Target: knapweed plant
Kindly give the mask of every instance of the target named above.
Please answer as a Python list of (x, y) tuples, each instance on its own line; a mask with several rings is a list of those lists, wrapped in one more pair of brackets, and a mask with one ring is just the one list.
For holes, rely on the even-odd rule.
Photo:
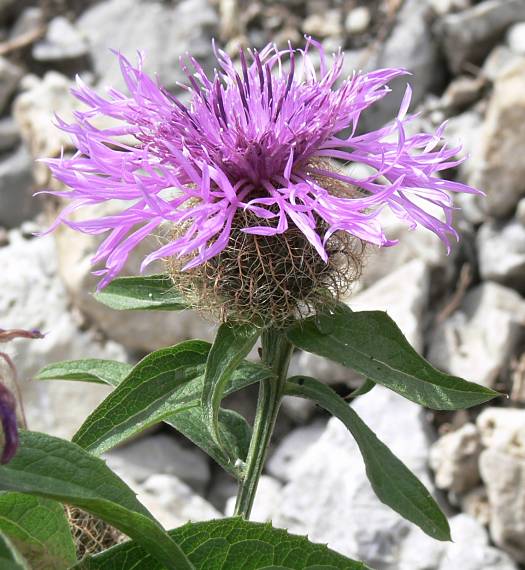
[[(490, 400), (496, 393), (475, 383), (437, 371), (415, 351), (385, 311), (354, 312), (341, 301), (361, 272), (363, 253), (368, 246), (393, 246), (377, 215), (386, 207), (412, 228), (420, 226), (437, 234), (449, 249), (449, 237), (458, 238), (452, 224), (453, 192), (477, 192), (466, 185), (439, 177), (438, 172), (457, 166), (457, 151), (443, 142), (443, 127), (431, 134), (408, 134), (410, 89), (406, 91), (399, 112), (388, 126), (369, 132), (359, 131), (360, 115), (389, 92), (388, 83), (406, 72), (401, 69), (385, 69), (342, 79), (343, 54), (335, 54), (329, 61), (316, 41), (307, 38), (305, 49), (241, 51), (238, 65), (216, 48), (217, 69), (211, 78), (190, 55), (181, 64), (188, 78), (187, 96), (179, 101), (142, 70), (117, 53), (128, 93), (111, 89), (104, 98), (79, 81), (73, 94), (86, 105), (70, 124), (58, 118), (60, 128), (71, 135), (78, 152), (47, 161), (55, 177), (70, 189), (54, 194), (69, 202), (56, 221), (84, 233), (105, 235), (93, 259), (100, 281), (96, 298), (113, 310), (174, 311), (193, 309), (220, 323), (214, 344), (194, 339), (149, 354), (133, 367), (125, 363), (95, 360), (67, 361), (45, 367), (38, 380), (61, 379), (110, 384), (114, 389), (69, 442), (38, 433), (22, 432), (17, 456), (0, 470), (2, 523), (3, 555), (13, 567), (100, 569), (245, 569), (366, 568), (363, 564), (272, 527), (248, 522), (280, 404), (286, 395), (310, 399), (343, 422), (357, 442), (377, 498), (437, 540), (450, 540), (448, 521), (426, 489), (357, 416), (346, 400), (316, 378), (286, 374), (293, 351), (299, 349), (339, 362), (363, 375), (363, 385), (351, 396), (356, 397), (380, 384), (434, 411), (467, 408)], [(166, 532), (98, 455), (163, 421), (193, 441), (239, 482), (234, 518), (185, 526)], [(131, 540), (77, 562), (60, 502), (80, 508), (121, 530)], [(220, 405), (226, 396), (257, 382), (260, 390), (254, 423)], [(131, 252), (152, 235), (156, 245), (141, 262), (144, 269), (152, 262), (163, 263), (164, 273), (146, 276), (119, 277)], [(100, 216), (84, 218), (82, 210), (110, 204)], [(33, 520), (38, 509), (48, 518), (45, 530)], [(246, 359), (260, 341), (260, 363)], [(113, 122), (104, 128), (94, 121), (102, 115)]]

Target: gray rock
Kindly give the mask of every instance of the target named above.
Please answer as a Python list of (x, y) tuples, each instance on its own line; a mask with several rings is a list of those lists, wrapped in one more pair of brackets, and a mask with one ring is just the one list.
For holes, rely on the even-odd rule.
[(0, 153), (4, 153), (8, 151), (12, 150), (19, 144), (20, 140), (20, 133), (17, 125), (15, 121), (10, 116), (5, 118), (0, 119)]
[(87, 358), (104, 358), (126, 361), (126, 353), (118, 344), (110, 342), (102, 344), (94, 332), (80, 330), (80, 324), (69, 311), (66, 291), (56, 274), (57, 266), (53, 237), (48, 237), (29, 240), (23, 239), (16, 230), (9, 233), (9, 245), (0, 249), (0, 266), (2, 270), (2, 287), (0, 291), (0, 310), (3, 328), (37, 328), (46, 333), (45, 339), (35, 341), (19, 340), (9, 346), (18, 367), (26, 418), (30, 429), (68, 438), (74, 434), (87, 416), (109, 392), (109, 388), (101, 385), (78, 382), (56, 381), (37, 382), (28, 380), (43, 366), (59, 360)]
[(49, 21), (45, 38), (34, 45), (32, 51), (33, 58), (38, 61), (45, 62), (54, 62), (82, 58), (88, 54), (88, 47), (86, 41), (75, 26), (66, 18), (62, 16), (58, 16)]
[(302, 456), (310, 446), (316, 442), (324, 431), (326, 427), (326, 422), (322, 420), (318, 420), (309, 425), (295, 429), (285, 436), (268, 460), (266, 464), (266, 469), (270, 475), (282, 481), (288, 481), (290, 477), (290, 472), (293, 467), (294, 462)]
[(197, 448), (193, 446), (189, 448), (183, 447), (173, 436), (162, 434), (155, 434), (131, 442), (125, 445), (111, 450), (104, 455), (107, 464), (116, 472), (120, 474), (126, 479), (131, 479), (141, 484), (150, 476), (159, 474), (175, 476), (188, 484), (193, 488), (202, 492), (210, 480), (210, 472), (207, 457)]
[(457, 13), (447, 14), (438, 21), (435, 26), (435, 33), (440, 39), (451, 70), (455, 73), (459, 73), (464, 70), (466, 63), (479, 64), (497, 42), (504, 31), (513, 23), (525, 18), (525, 5), (522, 0), (487, 0), (477, 4), (466, 10)]
[(515, 24), (510, 27), (507, 33), (506, 39), (509, 47), (513, 53), (520, 55), (525, 55), (525, 22), (521, 22)]
[(23, 75), (23, 71), (19, 66), (15, 65), (5, 58), (0, 55), (0, 115), (4, 110), (6, 105), (10, 98), (17, 88), (19, 82)]
[(361, 116), (361, 125), (364, 130), (370, 130), (376, 128), (393, 119), (396, 114), (408, 81), (413, 89), (412, 107), (417, 106), (423, 99), (427, 92), (441, 86), (444, 77), (438, 49), (429, 28), (428, 5), (420, 0), (407, 0), (403, 4), (396, 18), (396, 22), (389, 36), (380, 46), (377, 56), (369, 58), (366, 64), (366, 70), (371, 69), (402, 66), (413, 74), (409, 79), (401, 78), (391, 83), (392, 93), (374, 105)]
[(496, 217), (505, 217), (512, 213), (520, 198), (525, 195), (525, 164), (522, 158), (525, 151), (525, 58), (523, 58), (497, 78), (489, 104), (482, 133), (482, 140), (475, 157), (479, 167), (473, 174), (470, 181), (472, 185), (483, 189), (488, 195), (484, 198), (478, 198), (482, 208), (490, 215)]
[(39, 211), (41, 202), (38, 198), (33, 197), (34, 187), (32, 172), (32, 159), (25, 146), (21, 145), (17, 151), (0, 161), (0, 225), (10, 228), (17, 226), (23, 221), (32, 217)]
[(179, 66), (179, 59), (187, 50), (202, 63), (209, 64), (212, 49), (211, 40), (218, 24), (218, 17), (207, 0), (185, 0), (172, 6), (157, 1), (145, 2), (138, 0), (106, 0), (86, 10), (77, 22), (78, 29), (87, 36), (95, 70), (99, 76), (101, 84), (121, 88), (123, 83), (117, 60), (109, 51), (110, 48), (120, 51), (135, 62), (137, 50), (143, 50), (146, 55), (145, 70), (158, 76), (161, 83), (169, 89), (178, 89), (177, 82), (187, 80)]
[(43, 31), (45, 26), (46, 20), (44, 13), (41, 7), (34, 6), (25, 8), (16, 19), (9, 32), (9, 38), (12, 40), (27, 34), (37, 34), (39, 29)]
[(482, 280), (492, 280), (525, 292), (525, 224), (516, 218), (507, 223), (489, 222), (482, 225), (477, 235), (477, 241), (479, 256), (479, 267)]
[(525, 479), (525, 458), (512, 455), (498, 449), (489, 448), (482, 453), (480, 459), (480, 467), (481, 475), (487, 489), (491, 511), (490, 530), (491, 536), (496, 545), (506, 551), (517, 561), (523, 563), (525, 562), (525, 551), (522, 546), (525, 542), (525, 487), (522, 483)]
[(493, 82), (506, 73), (510, 69), (523, 60), (524, 57), (512, 51), (508, 46), (501, 44), (495, 46), (484, 61), (481, 71), (484, 77)]
[(193, 492), (191, 488), (174, 476), (165, 474), (154, 474), (141, 484), (137, 484), (133, 481), (129, 481), (130, 486), (136, 491), (138, 500), (149, 510), (165, 529), (170, 530), (181, 526), (189, 522), (196, 522), (222, 518), (222, 514), (201, 497)]
[(321, 13), (314, 13), (307, 17), (303, 22), (302, 28), (304, 33), (320, 38), (325, 38), (333, 36), (339, 36), (342, 32), (341, 12), (336, 9), (328, 10)]
[(453, 12), (464, 10), (470, 7), (473, 2), (470, 0), (429, 0), (430, 5), (435, 13), (441, 16)]
[(475, 425), (471, 423), (467, 423), (460, 428), (445, 435), (432, 445), (428, 462), (435, 473), (435, 483), (438, 488), (445, 489), (462, 494), (474, 488), (479, 482), (478, 460), (481, 449), (480, 435)]
[(435, 328), (430, 344), (428, 359), (438, 367), (450, 373), (482, 384), (489, 387), (493, 385), (500, 372), (508, 363), (520, 338), (525, 320), (525, 301), (514, 291), (495, 283), (487, 282), (475, 288), (466, 295), (458, 311)]
[[(274, 523), (296, 533), (307, 534), (312, 541), (325, 543), (341, 553), (363, 560), (378, 570), (398, 568), (399, 545), (412, 525), (380, 502), (375, 496), (366, 477), (362, 460), (357, 445), (342, 423), (335, 419), (331, 419), (324, 434), (294, 463), (290, 481), (284, 488), (281, 502)], [(353, 407), (386, 445), (412, 470), (428, 484), (426, 463), (430, 441), (426, 428), (423, 411), (416, 405), (381, 387), (376, 387), (372, 393), (358, 398)]]

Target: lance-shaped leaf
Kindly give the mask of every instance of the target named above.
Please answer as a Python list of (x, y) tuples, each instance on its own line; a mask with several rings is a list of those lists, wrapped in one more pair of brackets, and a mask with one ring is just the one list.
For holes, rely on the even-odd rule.
[(0, 568), (3, 570), (31, 570), (27, 562), (23, 557), (16, 549), (14, 545), (7, 536), (0, 532)]
[(343, 422), (356, 441), (364, 460), (367, 476), (378, 498), (401, 515), (421, 528), (426, 533), (437, 540), (450, 540), (450, 530), (447, 519), (424, 485), (414, 475), (377, 437), (348, 404), (329, 387), (312, 378), (304, 377), (292, 377), (286, 383), (286, 394), (311, 399)]
[[(351, 560), (329, 549), (324, 545), (311, 543), (304, 537), (293, 535), (284, 530), (274, 528), (269, 524), (252, 523), (238, 518), (187, 524), (170, 532), (171, 536), (178, 542), (185, 551), (197, 570), (223, 569), (232, 570), (370, 570), (365, 564)], [(117, 546), (95, 556), (84, 559), (75, 566), (73, 570), (164, 570), (161, 566), (138, 545), (132, 541)]]
[(191, 308), (182, 296), (175, 288), (169, 276), (161, 275), (123, 277), (113, 279), (105, 288), (94, 295), (99, 302), (115, 310), (157, 310), (176, 311)]
[[(235, 463), (210, 437), (200, 408), (206, 358), (211, 345), (202, 341), (188, 341), (175, 347), (162, 349), (147, 356), (130, 371), (128, 365), (119, 366), (117, 362), (91, 360), (68, 361), (48, 366), (39, 373), (38, 379), (70, 379), (94, 382), (104, 382), (117, 387), (86, 420), (75, 436), (75, 441), (90, 452), (100, 454), (151, 426), (163, 421), (174, 427), (201, 448), (233, 475), (237, 475)], [(250, 429), (243, 417), (227, 410), (221, 410), (219, 416), (219, 427), (222, 438), (241, 460), (245, 458)], [(271, 372), (266, 367), (244, 361), (229, 379), (225, 391), (227, 395), (269, 376)], [(181, 355), (185, 357), (184, 365), (190, 365), (189, 380), (180, 368)], [(194, 356), (188, 362), (186, 350)], [(174, 374), (174, 370), (179, 370), (179, 382)]]
[(448, 375), (436, 369), (416, 352), (405, 338), (399, 328), (385, 312), (377, 311), (352, 312), (343, 306), (339, 306), (329, 314), (318, 315), (293, 324), (287, 331), (287, 336), (292, 343), (303, 350), (328, 358), (355, 370), (377, 384), (381, 384), (410, 400), (433, 409), (442, 410), (452, 410), (466, 408), (483, 403), (497, 396), (497, 392), (461, 378)]
[(138, 501), (133, 491), (99, 459), (93, 456), (75, 444), (52, 436), (33, 432), (21, 432), (20, 448), (16, 456), (8, 465), (0, 467), (0, 490), (20, 492), (69, 504), (80, 508), (104, 520), (135, 540), (169, 570), (193, 570), (192, 566), (178, 545), (169, 536), (147, 510)]
[[(260, 329), (254, 325), (248, 323), (237, 325), (229, 323), (225, 323), (220, 326), (207, 359), (202, 396), (202, 405), (204, 412), (204, 417), (212, 437), (217, 445), (223, 448), (226, 443), (221, 441), (219, 425), (219, 413), (220, 405), (225, 393), (226, 387), (233, 373), (253, 347), (260, 334)], [(233, 450), (227, 450), (229, 455)]]
[(62, 361), (50, 364), (41, 369), (35, 378), (37, 380), (68, 380), (108, 384), (112, 386), (117, 386), (131, 371), (133, 366), (129, 364), (116, 361), (100, 359), (84, 359), (80, 360)]
[(34, 570), (65, 570), (76, 562), (76, 552), (69, 525), (62, 504), (51, 500), (20, 493), (9, 492), (0, 494), (0, 530), (15, 546), (17, 550), (31, 565)]

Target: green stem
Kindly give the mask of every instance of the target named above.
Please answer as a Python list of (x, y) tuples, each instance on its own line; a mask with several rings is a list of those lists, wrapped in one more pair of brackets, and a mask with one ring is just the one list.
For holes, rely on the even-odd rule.
[(252, 508), (259, 480), (261, 475), (283, 394), (288, 368), (293, 347), (281, 332), (275, 329), (266, 329), (261, 336), (262, 348), (261, 361), (273, 370), (274, 375), (270, 378), (261, 382), (253, 431), (243, 476), (240, 483), (235, 509), (235, 514), (248, 519)]

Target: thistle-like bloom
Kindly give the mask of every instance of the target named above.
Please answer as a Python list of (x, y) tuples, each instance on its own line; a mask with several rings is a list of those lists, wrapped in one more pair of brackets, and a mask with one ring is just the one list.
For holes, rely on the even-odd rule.
[[(437, 172), (456, 166), (458, 149), (442, 144), (443, 127), (433, 134), (406, 134), (405, 126), (413, 117), (407, 115), (411, 91), (407, 90), (396, 118), (386, 127), (362, 134), (357, 131), (361, 113), (389, 92), (387, 82), (406, 73), (403, 69), (385, 69), (366, 74), (355, 73), (335, 86), (342, 72), (343, 53), (334, 54), (330, 66), (319, 43), (307, 38), (306, 48), (280, 50), (271, 45), (260, 51), (241, 52), (238, 70), (223, 51), (215, 49), (219, 69), (211, 80), (191, 55), (181, 64), (188, 77), (189, 102), (184, 104), (142, 71), (142, 57), (137, 67), (117, 53), (129, 95), (111, 89), (105, 99), (79, 81), (72, 93), (89, 108), (77, 113), (72, 125), (58, 119), (60, 128), (71, 134), (78, 151), (73, 157), (47, 160), (54, 176), (73, 190), (59, 195), (72, 201), (57, 220), (87, 234), (109, 233), (92, 260), (94, 264), (103, 263), (101, 287), (118, 275), (131, 251), (150, 234), (158, 235), (161, 227), (174, 227), (163, 244), (143, 260), (143, 267), (160, 258), (184, 259), (183, 270), (195, 268), (218, 256), (232, 240), (232, 227), (248, 235), (275, 236), (299, 230), (324, 263), (328, 261), (327, 243), (335, 233), (345, 232), (362, 241), (381, 246), (394, 244), (386, 237), (376, 214), (386, 206), (412, 227), (422, 226), (436, 233), (449, 248), (448, 235), (457, 236), (452, 224), (453, 203), (449, 192), (477, 192), (464, 184), (438, 178)], [(129, 201), (117, 214), (81, 221), (67, 219), (74, 210), (112, 200)], [(343, 172), (335, 166), (338, 162), (367, 164), (371, 173), (365, 177), (352, 177), (352, 168)], [(101, 114), (120, 122), (113, 128), (96, 128), (91, 120)], [(135, 144), (122, 143), (122, 135), (132, 136)], [(241, 217), (246, 226), (238, 228)], [(320, 59), (320, 72), (314, 66)]]

